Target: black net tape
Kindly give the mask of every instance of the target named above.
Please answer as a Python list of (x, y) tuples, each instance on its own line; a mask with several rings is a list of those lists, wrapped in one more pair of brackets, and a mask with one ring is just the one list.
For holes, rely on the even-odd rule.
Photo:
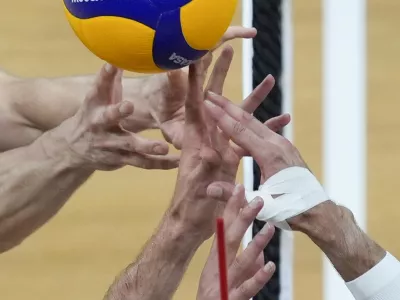
[[(263, 122), (282, 113), (282, 92), (279, 83), (281, 78), (282, 68), (281, 26), (281, 22), (282, 18), (281, 14), (282, 0), (253, 0), (253, 26), (259, 31), (256, 37), (253, 41), (254, 54), (253, 59), (253, 86), (254, 88), (261, 83), (264, 78), (269, 74), (273, 75), (277, 83), (275, 87), (267, 98), (258, 108), (253, 115)], [(265, 262), (272, 261), (276, 264), (277, 270), (270, 282), (253, 298), (256, 300), (279, 300), (280, 290), (280, 240), (281, 232), (278, 228), (274, 237), (269, 245), (264, 251)], [(254, 162), (254, 189), (258, 189), (260, 182), (260, 170), (257, 164)], [(253, 224), (253, 236), (259, 232), (265, 223), (257, 220)]]

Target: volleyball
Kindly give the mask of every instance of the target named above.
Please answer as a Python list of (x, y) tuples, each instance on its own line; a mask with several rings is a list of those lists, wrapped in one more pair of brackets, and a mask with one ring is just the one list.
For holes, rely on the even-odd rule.
[(75, 33), (85, 46), (94, 54), (103, 60), (125, 70), (142, 73), (158, 73), (184, 67), (203, 56), (217, 44), (231, 23), (236, 8), (237, 0), (64, 0), (65, 13), (70, 24)]

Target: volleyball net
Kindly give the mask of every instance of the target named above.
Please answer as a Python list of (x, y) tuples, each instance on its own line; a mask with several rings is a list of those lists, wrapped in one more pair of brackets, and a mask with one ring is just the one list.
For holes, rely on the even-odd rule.
[[(323, 105), (322, 117), (323, 171), (323, 184), (329, 195), (352, 210), (360, 226), (365, 229), (366, 176), (365, 159), (366, 128), (365, 123), (366, 74), (365, 51), (366, 5), (364, 0), (322, 0), (323, 63), (323, 93), (321, 97)], [(291, 113), (292, 123), (280, 133), (293, 142), (293, 128), (297, 119), (293, 112), (293, 77), (294, 73), (293, 52), (293, 29), (292, 0), (242, 0), (242, 19), (244, 27), (255, 27), (258, 31), (256, 39), (243, 41), (243, 98), (247, 97), (256, 86), (269, 74), (274, 76), (277, 84), (265, 101), (255, 111), (254, 116), (262, 122), (284, 113)], [(294, 249), (293, 236), (291, 232), (276, 230), (274, 238), (264, 251), (265, 261), (273, 261), (278, 268), (272, 280), (253, 298), (257, 300), (292, 300), (296, 298), (293, 291), (293, 257)], [(324, 256), (322, 273), (324, 286), (322, 300), (348, 300), (353, 299), (339, 276)], [(244, 184), (247, 190), (259, 189), (260, 181), (260, 169), (251, 157), (244, 160)], [(244, 248), (261, 229), (265, 223), (256, 220), (248, 230), (243, 242)], [(297, 4), (307, 5), (306, 1)], [(337, 147), (345, 143), (346, 147)], [(340, 115), (340, 122), (336, 121)]]

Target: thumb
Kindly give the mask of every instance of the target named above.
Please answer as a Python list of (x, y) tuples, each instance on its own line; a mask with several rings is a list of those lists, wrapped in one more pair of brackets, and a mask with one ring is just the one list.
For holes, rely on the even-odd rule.
[(97, 123), (101, 125), (110, 126), (114, 126), (120, 124), (120, 122), (132, 114), (134, 110), (132, 103), (126, 101), (114, 104), (110, 104), (104, 111), (100, 118), (100, 119)]
[(108, 104), (113, 102), (113, 97), (115, 93), (114, 87), (115, 89), (117, 79), (121, 80), (122, 75), (120, 70), (114, 66), (107, 63), (102, 67), (100, 71), (97, 75), (95, 81), (94, 86), (92, 90), (88, 95), (86, 101), (92, 104)]
[(240, 26), (230, 26), (225, 33), (218, 44), (211, 50), (213, 52), (226, 42), (238, 38), (250, 39), (255, 37), (257, 34), (257, 30), (254, 28), (247, 28)]
[(219, 181), (220, 182), (215, 182), (210, 184), (207, 188), (207, 196), (217, 199), (221, 201), (227, 202), (231, 197), (235, 188), (235, 185), (231, 183), (227, 182)]

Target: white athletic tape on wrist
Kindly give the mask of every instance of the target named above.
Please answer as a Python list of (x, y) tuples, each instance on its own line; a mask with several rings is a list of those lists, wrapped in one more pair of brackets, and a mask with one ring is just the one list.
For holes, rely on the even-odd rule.
[(316, 206), (321, 203), (330, 200), (320, 183), (308, 169), (300, 167), (290, 167), (279, 172), (267, 180), (264, 184), (260, 186), (258, 191), (250, 192), (246, 190), (246, 198), (248, 203), (257, 197), (261, 197), (264, 201), (264, 206), (256, 218), (262, 221), (268, 222), (279, 228), (287, 230), (292, 230), (286, 220), (296, 216)]

